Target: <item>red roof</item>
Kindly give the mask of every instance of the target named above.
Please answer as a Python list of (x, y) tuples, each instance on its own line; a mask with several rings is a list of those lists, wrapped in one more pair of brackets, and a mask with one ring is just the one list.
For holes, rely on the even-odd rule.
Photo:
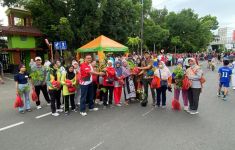
[(18, 26), (0, 26), (0, 36), (16, 35), (29, 36), (31, 36), (38, 37), (43, 35), (41, 31), (36, 28), (32, 27)]

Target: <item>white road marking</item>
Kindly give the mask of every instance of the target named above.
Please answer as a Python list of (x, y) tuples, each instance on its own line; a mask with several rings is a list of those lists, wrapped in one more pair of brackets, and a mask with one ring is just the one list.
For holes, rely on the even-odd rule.
[(0, 128), (0, 132), (14, 127), (18, 126), (22, 124), (24, 124), (23, 120), (22, 122), (16, 123), (2, 128)]
[(147, 115), (155, 109), (153, 108), (147, 112), (141, 115), (143, 116), (143, 117)]
[(104, 143), (103, 141), (99, 143), (90, 149), (90, 150), (94, 150)]
[(51, 113), (52, 112), (48, 113), (35, 117), (36, 119), (40, 119), (40, 118), (53, 114)]

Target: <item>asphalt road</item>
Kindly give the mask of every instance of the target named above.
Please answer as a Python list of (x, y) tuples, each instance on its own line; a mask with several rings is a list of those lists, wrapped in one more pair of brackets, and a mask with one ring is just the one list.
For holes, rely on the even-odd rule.
[(207, 81), (200, 96), (199, 115), (190, 115), (183, 111), (180, 112), (172, 110), (170, 105), (173, 94), (168, 92), (167, 99), (168, 104), (166, 109), (156, 109), (151, 106), (151, 99), (148, 106), (144, 108), (137, 103), (134, 103), (128, 106), (116, 107), (96, 112), (88, 112), (88, 116), (83, 117), (78, 113), (73, 113), (68, 116), (62, 115), (58, 117), (54, 117), (50, 115), (40, 116), (50, 112), (50, 107), (46, 106), (44, 99), (42, 97), (43, 105), (43, 109), (39, 110), (35, 110), (35, 104), (31, 103), (34, 112), (24, 114), (20, 114), (13, 108), (13, 104), (15, 97), (15, 86), (12, 80), (6, 79), (6, 85), (0, 85), (0, 150), (96, 150), (174, 150), (234, 150), (235, 144), (235, 91), (230, 90), (228, 100), (223, 102), (216, 94), (218, 84), (217, 79), (217, 73), (204, 69), (205, 76)]

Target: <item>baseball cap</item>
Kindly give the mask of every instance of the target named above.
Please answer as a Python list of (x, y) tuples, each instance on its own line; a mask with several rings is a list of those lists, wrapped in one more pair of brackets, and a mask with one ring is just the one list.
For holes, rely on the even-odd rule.
[(41, 57), (35, 57), (35, 61), (40, 60), (42, 60)]

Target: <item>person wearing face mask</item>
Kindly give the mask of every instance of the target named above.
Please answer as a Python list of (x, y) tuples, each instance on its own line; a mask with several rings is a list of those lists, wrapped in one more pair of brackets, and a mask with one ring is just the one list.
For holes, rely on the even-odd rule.
[(198, 107), (200, 94), (201, 92), (202, 84), (200, 80), (202, 78), (203, 72), (201, 68), (197, 65), (195, 59), (193, 58), (189, 58), (188, 61), (190, 67), (186, 70), (186, 75), (192, 83), (191, 87), (188, 90), (188, 94), (189, 106), (188, 113), (193, 114), (191, 115), (198, 114)]
[(155, 71), (154, 74), (158, 79), (159, 77), (160, 82), (160, 86), (159, 84), (157, 90), (156, 88), (157, 94), (157, 98), (156, 107), (160, 107), (160, 103), (162, 108), (166, 108), (166, 91), (168, 87), (172, 87), (171, 86), (172, 79), (170, 70), (167, 68), (163, 61), (160, 61), (158, 65), (158, 67)]
[(23, 114), (23, 112), (24, 114), (26, 109), (27, 112), (31, 112), (30, 103), (29, 92), (30, 94), (30, 87), (28, 82), (29, 76), (30, 75), (26, 72), (26, 68), (25, 65), (20, 65), (19, 68), (19, 73), (14, 76), (14, 79), (16, 83), (16, 94), (20, 96), (22, 99), (24, 96), (25, 102), (25, 109), (24, 106), (18, 108), (19, 112)]
[(122, 87), (124, 83), (123, 79), (122, 78), (122, 71), (121, 62), (118, 61), (114, 64), (116, 64), (115, 67), (116, 75), (116, 79), (118, 79), (114, 81), (114, 97), (115, 105), (120, 107), (121, 105), (120, 103), (122, 91)]
[(124, 91), (125, 103), (127, 105), (129, 105), (129, 101), (132, 99), (135, 99), (136, 97), (136, 91), (134, 83), (133, 77), (130, 70), (129, 66), (126, 60), (123, 60), (122, 73), (124, 80), (124, 84), (125, 82), (123, 89), (124, 87)]
[(105, 75), (103, 77), (103, 85), (105, 89), (103, 101), (104, 109), (109, 105), (111, 107), (112, 107), (113, 95), (114, 85), (115, 75), (115, 71), (114, 67), (111, 66), (113, 66), (112, 61), (109, 60), (108, 63), (107, 67), (104, 69)]
[(76, 86), (75, 99), (75, 103), (77, 106), (78, 107), (80, 103), (80, 99), (79, 101), (80, 95), (80, 89), (79, 85), (80, 71), (79, 65), (77, 61), (75, 59), (74, 61), (73, 59), (72, 64), (74, 68), (74, 72), (76, 77), (77, 83), (76, 81)]

